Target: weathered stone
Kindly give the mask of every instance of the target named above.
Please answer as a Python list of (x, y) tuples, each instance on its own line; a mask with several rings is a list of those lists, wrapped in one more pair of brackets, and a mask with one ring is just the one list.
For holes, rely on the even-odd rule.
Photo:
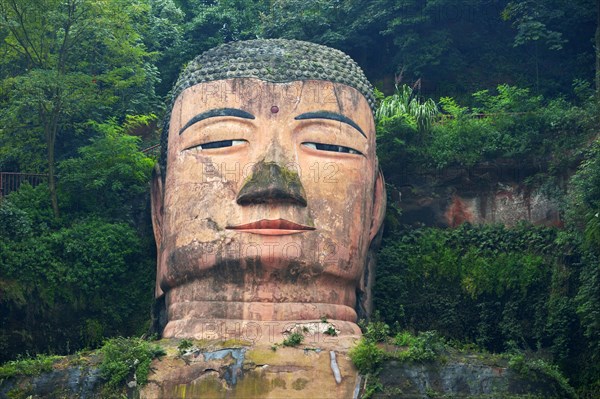
[(488, 163), (475, 165), (471, 168), (446, 168), (433, 173), (426, 171), (422, 174), (402, 175), (392, 178), (399, 188), (398, 192), (392, 193), (392, 197), (402, 209), (402, 223), (443, 227), (455, 227), (465, 222), (473, 224), (484, 224), (499, 223), (512, 227), (522, 220), (537, 225), (562, 226), (559, 201), (538, 185), (525, 184), (526, 179), (544, 170), (509, 164), (492, 165)]
[(503, 365), (492, 365), (484, 355), (480, 355), (447, 360), (443, 362), (411, 363), (401, 363), (397, 361), (389, 361), (385, 363), (380, 374), (380, 381), (384, 390), (373, 397), (378, 398), (417, 398), (440, 397), (483, 399), (502, 398), (522, 398), (557, 399), (570, 398), (571, 394), (563, 389), (558, 382), (542, 375), (532, 375), (525, 377), (508, 368), (505, 361)]
[(150, 377), (148, 385), (140, 391), (140, 398), (267, 398), (351, 398), (359, 378), (346, 353), (337, 357), (344, 371), (339, 385), (330, 367), (329, 351), (308, 345), (297, 347), (273, 347), (262, 344), (257, 346), (217, 349), (203, 349), (193, 355), (163, 359), (153, 364), (154, 374)]
[[(385, 210), (385, 185), (377, 166), (374, 121), (367, 95), (358, 84), (351, 86), (340, 83), (323, 63), (327, 57), (343, 71), (363, 74), (337, 51), (299, 42), (275, 41), (252, 41), (216, 49), (188, 68), (190, 77), (214, 60), (226, 72), (238, 57), (257, 66), (257, 75), (222, 76), (212, 82), (201, 72), (196, 84), (185, 83), (174, 101), (169, 124), (165, 176), (153, 179), (153, 215), (158, 253), (157, 297), (164, 295), (167, 320), (162, 333), (164, 337), (222, 339), (232, 338), (249, 339), (265, 343), (271, 335), (280, 336), (288, 324), (329, 319), (339, 327), (341, 335), (355, 336), (361, 333), (357, 326), (358, 311), (368, 312), (374, 253)], [(262, 74), (283, 73), (279, 57), (306, 64), (298, 70), (332, 75), (332, 79), (320, 80), (270, 79)], [(304, 51), (314, 51), (319, 59), (307, 58)]]

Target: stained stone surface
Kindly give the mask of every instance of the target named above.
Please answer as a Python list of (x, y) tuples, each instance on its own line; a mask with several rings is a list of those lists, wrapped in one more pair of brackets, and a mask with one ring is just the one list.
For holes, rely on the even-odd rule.
[[(341, 84), (315, 80), (273, 83), (253, 78), (234, 78), (194, 85), (183, 91), (174, 103), (170, 126), (166, 176), (154, 179), (153, 204), (158, 258), (157, 294), (164, 295), (167, 321), (162, 337), (227, 339), (238, 332), (241, 339), (248, 328), (258, 329), (264, 337), (273, 324), (278, 333), (289, 323), (313, 321), (324, 317), (339, 324), (343, 334), (356, 334), (360, 308), (368, 308), (369, 289), (373, 276), (370, 254), (385, 214), (385, 192), (383, 179), (377, 167), (374, 121), (368, 102), (357, 89)], [(279, 112), (271, 112), (275, 104)]]
[[(88, 399), (127, 398), (145, 399), (238, 398), (251, 399), (271, 398), (322, 398), (349, 399), (363, 396), (366, 379), (358, 375), (348, 356), (348, 351), (358, 338), (350, 339), (324, 338), (316, 334), (307, 333), (304, 342), (296, 347), (284, 347), (281, 340), (272, 345), (235, 340), (224, 341), (212, 340), (192, 340), (192, 346), (184, 351), (178, 349), (181, 339), (164, 339), (156, 343), (165, 349), (167, 355), (153, 361), (147, 385), (139, 388), (131, 374), (117, 392), (106, 391), (98, 370), (99, 356), (92, 353), (85, 362), (78, 358), (65, 358), (54, 365), (53, 371), (36, 376), (16, 377), (0, 380), (0, 398), (29, 399), (65, 399), (84, 398)], [(556, 381), (541, 373), (531, 372), (526, 376), (517, 373), (509, 368), (506, 361), (499, 362), (493, 355), (477, 353), (462, 353), (458, 355), (449, 355), (436, 361), (422, 363), (385, 361), (379, 374), (380, 390), (374, 398), (424, 398), (435, 397), (485, 399), (509, 398), (514, 399), (562, 399), (570, 397)], [(340, 369), (341, 381), (336, 382), (330, 359), (332, 350)]]

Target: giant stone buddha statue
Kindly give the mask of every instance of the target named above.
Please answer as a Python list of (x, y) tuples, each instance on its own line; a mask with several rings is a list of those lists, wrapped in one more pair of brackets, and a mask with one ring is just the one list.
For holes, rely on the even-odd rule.
[(188, 64), (173, 89), (170, 113), (164, 125), (160, 166), (155, 169), (152, 192), (153, 221), (158, 253), (156, 297), (164, 300), (166, 319), (163, 337), (271, 339), (291, 324), (315, 322), (325, 318), (342, 334), (360, 334), (356, 321), (368, 314), (373, 261), (372, 254), (385, 212), (385, 187), (376, 156), (372, 87), (357, 64), (339, 50), (306, 42), (276, 39), (244, 41), (222, 45), (202, 54)]

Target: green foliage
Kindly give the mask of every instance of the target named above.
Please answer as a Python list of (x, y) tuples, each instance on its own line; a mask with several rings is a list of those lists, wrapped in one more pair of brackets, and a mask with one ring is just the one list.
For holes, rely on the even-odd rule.
[(36, 357), (30, 358), (22, 358), (17, 360), (9, 361), (4, 364), (0, 365), (0, 380), (11, 377), (20, 376), (35, 376), (45, 372), (49, 372), (52, 370), (54, 363), (63, 357), (51, 355), (37, 355)]
[(367, 399), (372, 398), (374, 394), (384, 391), (384, 396), (386, 392), (384, 387), (380, 380), (377, 378), (372, 378), (368, 380), (367, 379), (365, 388), (363, 394), (360, 398)]
[(338, 334), (337, 330), (331, 325), (329, 325), (325, 331), (323, 333), (326, 335), (333, 336), (337, 336)]
[[(386, 240), (378, 258), (378, 275), (375, 287), (375, 305), (386, 323), (398, 322), (399, 329), (415, 331), (437, 330), (444, 337), (460, 342), (473, 342), (486, 350), (501, 352), (511, 348), (534, 349), (550, 355), (553, 363), (559, 366), (577, 386), (590, 390), (600, 374), (598, 366), (600, 313), (598, 258), (576, 231), (532, 226), (522, 224), (510, 229), (502, 226), (477, 226), (463, 225), (450, 231), (433, 228), (406, 229), (400, 234)], [(400, 355), (409, 358), (432, 358), (437, 351), (417, 346), (414, 353), (409, 350)], [(409, 347), (414, 344), (414, 337), (406, 331), (400, 331), (393, 340), (396, 345)]]
[[(187, 3), (182, 5), (182, 10), (185, 14), (185, 19), (181, 26), (181, 39), (177, 45), (170, 50), (166, 49), (164, 58), (170, 72), (169, 81), (172, 83), (182, 65), (201, 53), (220, 44), (232, 41), (254, 39), (259, 35), (261, 17), (270, 6), (266, 1), (254, 2), (242, 0), (219, 0), (221, 1)], [(170, 89), (170, 85), (165, 87), (165, 92)]]
[(442, 109), (448, 116), (434, 126), (433, 137), (430, 145), (427, 150), (430, 164), (441, 167), (452, 164), (472, 166), (478, 162), (500, 158), (516, 158), (530, 162), (549, 157), (557, 157), (555, 161), (559, 166), (569, 151), (573, 151), (589, 137), (589, 127), (582, 124), (586, 110), (560, 99), (546, 101), (540, 96), (532, 96), (528, 90), (507, 85), (498, 85), (497, 94), (493, 95), (486, 89), (472, 94), (477, 106), (471, 109), (459, 106), (453, 98), (442, 98), (440, 101)]
[(326, 40), (332, 35), (330, 23), (332, 15), (327, 13), (335, 12), (339, 10), (332, 1), (324, 0), (313, 1), (309, 5), (298, 0), (291, 0), (293, 1), (279, 2), (270, 7), (268, 14), (263, 17), (262, 25), (262, 29), (267, 37), (281, 37), (293, 39), (306, 40), (312, 39), (316, 42), (322, 42)]
[(100, 351), (103, 356), (100, 366), (101, 376), (106, 379), (109, 387), (115, 388), (126, 381), (126, 379), (133, 376), (138, 386), (144, 386), (147, 382), (151, 363), (153, 359), (158, 358), (166, 354), (163, 348), (138, 338), (126, 338), (118, 337), (106, 341)]
[(382, 349), (378, 347), (376, 342), (363, 337), (356, 346), (351, 349), (349, 353), (350, 358), (361, 374), (365, 375), (370, 374), (375, 374), (379, 371), (381, 364), (385, 358), (385, 353)]
[[(148, 305), (153, 277), (147, 270), (152, 270), (151, 261), (145, 257), (142, 243), (135, 230), (126, 224), (106, 222), (98, 219), (79, 220), (70, 226), (38, 236), (32, 234), (17, 241), (7, 240), (2, 245), (0, 284), (8, 292), (0, 301), (3, 319), (19, 315), (23, 318), (21, 323), (12, 323), (11, 327), (26, 334), (15, 334), (12, 338), (12, 349), (21, 340), (20, 345), (37, 352), (51, 349), (63, 351), (70, 341), (75, 349), (83, 343), (92, 344), (99, 342), (98, 334), (131, 333), (143, 327), (146, 317), (144, 309)], [(42, 333), (49, 340), (37, 341)], [(21, 299), (24, 295), (28, 298), (25, 304)]]
[(582, 370), (578, 376), (580, 385), (588, 385), (583, 390), (584, 394), (588, 395), (587, 389), (597, 394), (600, 382), (600, 348), (600, 225), (598, 216), (600, 209), (600, 141), (595, 139), (587, 151), (583, 161), (569, 182), (569, 191), (566, 203), (566, 219), (575, 237), (575, 242), (586, 249), (581, 260), (582, 267), (580, 272), (577, 291), (573, 302), (582, 327), (582, 333), (586, 340), (577, 362), (589, 365)]
[(177, 345), (179, 355), (181, 356), (186, 353), (186, 351), (194, 346), (193, 342), (190, 340), (186, 339), (182, 339), (178, 345), (178, 347)]
[(428, 148), (430, 163), (437, 168), (456, 163), (468, 166), (472, 166), (486, 156), (491, 157), (498, 155), (499, 139), (499, 134), (486, 119), (474, 117), (466, 107), (459, 106), (453, 98), (444, 97), (440, 99), (441, 108), (449, 116), (434, 127), (431, 144)]
[(445, 341), (434, 331), (428, 331), (422, 332), (415, 336), (405, 331), (397, 334), (394, 338), (394, 344), (400, 346), (405, 346), (408, 348), (397, 353), (394, 357), (402, 361), (422, 362), (431, 361), (437, 358), (445, 348)]
[(587, 340), (587, 350), (581, 361), (594, 366), (587, 367), (588, 375), (596, 385), (600, 380), (600, 367), (598, 366), (600, 359), (600, 259), (593, 254), (589, 254), (584, 258), (583, 267), (581, 271), (579, 288), (575, 298), (576, 312), (580, 319), (583, 330), (583, 334)]
[[(454, 98), (444, 96), (439, 100), (440, 114), (431, 99), (424, 102), (416, 100), (412, 92), (407, 86), (403, 86), (395, 95), (383, 98), (376, 113), (377, 123), (378, 156), (389, 182), (398, 185), (406, 184), (407, 176), (424, 173), (423, 167), (436, 168), (458, 167), (469, 168), (481, 163), (502, 163), (508, 159), (529, 165), (548, 164), (548, 174), (563, 174), (577, 159), (578, 149), (593, 135), (597, 112), (591, 99), (582, 97), (580, 106), (562, 99), (546, 100), (541, 95), (532, 95), (530, 90), (508, 85), (498, 85), (494, 94), (485, 89), (472, 94), (473, 107), (462, 105)], [(576, 90), (583, 90), (579, 84)], [(415, 108), (422, 111), (409, 111)]]
[[(97, 139), (89, 146), (81, 149), (81, 157), (68, 160), (61, 164), (61, 184), (58, 192), (63, 204), (71, 204), (60, 220), (53, 217), (48, 194), (48, 186), (41, 184), (34, 188), (26, 184), (5, 198), (0, 205), (0, 319), (0, 346), (3, 360), (13, 358), (19, 351), (63, 353), (86, 346), (97, 346), (104, 337), (117, 334), (134, 334), (145, 328), (154, 278), (153, 242), (142, 234), (145, 222), (138, 217), (145, 207), (145, 199), (152, 162), (137, 150), (137, 139), (122, 134), (122, 127), (110, 122), (104, 126), (105, 137)], [(129, 127), (137, 121), (129, 118)], [(137, 230), (132, 224), (137, 221)]]
[[(7, 238), (17, 239), (26, 237), (23, 232), (13, 235), (9, 233), (15, 229), (9, 225), (13, 223), (19, 224), (24, 223), (28, 224), (31, 228), (33, 233), (40, 234), (57, 225), (57, 221), (54, 220), (51, 209), (48, 190), (48, 186), (43, 183), (33, 188), (29, 183), (25, 183), (20, 186), (19, 190), (12, 192), (0, 206), (7, 209), (3, 211), (2, 217), (6, 216), (8, 220), (2, 223), (0, 228), (5, 228), (8, 230), (3, 230)], [(15, 220), (10, 214), (4, 212), (15, 212), (21, 216), (26, 216), (27, 221), (21, 218), (20, 221)]]
[(405, 119), (409, 125), (413, 126), (418, 130), (419, 134), (425, 134), (429, 131), (434, 120), (438, 113), (438, 108), (434, 101), (430, 99), (423, 101), (416, 96), (412, 88), (406, 85), (396, 86), (396, 90), (394, 94), (381, 100), (377, 109), (375, 116), (377, 123), (383, 125), (391, 123), (394, 119)]
[(304, 340), (304, 335), (300, 332), (292, 332), (288, 337), (284, 339), (282, 344), (285, 346), (290, 347), (295, 347), (301, 344)]
[(582, 232), (587, 245), (598, 253), (600, 253), (600, 139), (596, 138), (591, 144), (585, 154), (585, 158), (570, 181), (570, 187), (567, 206), (567, 216), (573, 227)]
[(132, 213), (140, 210), (131, 208), (136, 202), (136, 198), (147, 193), (149, 181), (154, 161), (138, 150), (139, 139), (135, 137), (124, 134), (125, 129), (149, 124), (155, 117), (151, 115), (146, 117), (139, 117), (135, 119), (129, 116), (124, 127), (119, 126), (113, 118), (105, 123), (92, 123), (92, 125), (102, 136), (92, 139), (90, 145), (79, 148), (79, 157), (68, 159), (61, 162), (59, 166), (59, 172), (61, 176), (59, 187), (63, 194), (61, 198), (64, 203), (69, 205), (69, 209), (75, 209), (86, 214), (96, 214), (115, 219), (127, 220), (132, 217)]
[(502, 13), (502, 17), (506, 20), (513, 20), (513, 25), (517, 30), (514, 42), (514, 46), (524, 45), (529, 42), (544, 41), (551, 50), (561, 50), (565, 42), (561, 32), (550, 30), (547, 26), (546, 22), (552, 22), (553, 19), (561, 18), (565, 15), (563, 10), (549, 8), (546, 3), (534, 1), (527, 0), (523, 1), (510, 1)]
[(3, 53), (0, 76), (2, 90), (0, 96), (3, 106), (0, 115), (0, 144), (26, 150), (22, 143), (33, 143), (36, 148), (42, 148), (46, 151), (34, 157), (20, 157), (18, 151), (10, 151), (4, 154), (10, 159), (0, 161), (22, 170), (36, 168), (38, 172), (47, 172), (54, 217), (60, 215), (56, 189), (55, 163), (70, 149), (70, 142), (83, 131), (82, 124), (88, 120), (101, 120), (112, 114), (121, 116), (126, 113), (145, 113), (158, 102), (153, 89), (158, 79), (154, 67), (147, 62), (150, 55), (141, 43), (138, 20), (143, 18), (149, 8), (144, 0), (137, 1), (71, 0), (32, 0), (16, 2), (9, 0), (1, 0), (0, 5), (0, 25), (3, 30), (0, 47)]
[(15, 238), (17, 239), (31, 235), (32, 229), (32, 225), (31, 220), (27, 217), (27, 213), (8, 202), (5, 204), (0, 204), (0, 236), (7, 239), (10, 238)]
[[(489, 349), (500, 351), (504, 349), (504, 343), (512, 339), (528, 347), (544, 344), (548, 326), (561, 318), (560, 314), (566, 311), (567, 317), (574, 317), (573, 304), (551, 306), (549, 301), (553, 294), (553, 286), (559, 291), (563, 284), (570, 284), (575, 276), (562, 272), (564, 267), (556, 230), (522, 225), (510, 230), (502, 226), (475, 227), (463, 225), (454, 230), (426, 229), (407, 230), (386, 242), (379, 255), (378, 279), (375, 288), (375, 305), (387, 323), (399, 322), (401, 328), (410, 328), (419, 331), (434, 329), (447, 337), (479, 343)], [(555, 332), (565, 339), (573, 332), (574, 325), (569, 324)], [(569, 242), (561, 244), (568, 248)]]
[(410, 346), (414, 341), (415, 337), (409, 331), (403, 330), (405, 331), (398, 332), (394, 337), (393, 341), (394, 345), (401, 346)]
[(556, 365), (551, 364), (542, 359), (528, 359), (522, 354), (518, 353), (510, 356), (509, 363), (509, 368), (526, 377), (534, 381), (538, 380), (541, 377), (547, 380), (556, 382), (560, 390), (555, 397), (568, 398), (577, 398), (578, 396), (566, 377), (563, 374)]
[(366, 324), (360, 323), (363, 330), (363, 337), (367, 340), (373, 342), (386, 342), (390, 334), (390, 329), (389, 325), (379, 319), (379, 315), (378, 312), (375, 316), (374, 320)]

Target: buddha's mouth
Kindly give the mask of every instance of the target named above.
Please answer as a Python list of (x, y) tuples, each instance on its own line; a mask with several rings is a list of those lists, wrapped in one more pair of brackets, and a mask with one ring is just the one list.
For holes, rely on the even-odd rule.
[(261, 220), (236, 226), (228, 226), (226, 229), (255, 234), (266, 235), (284, 235), (295, 234), (315, 230), (315, 228), (299, 224), (283, 219), (271, 220), (263, 219)]

